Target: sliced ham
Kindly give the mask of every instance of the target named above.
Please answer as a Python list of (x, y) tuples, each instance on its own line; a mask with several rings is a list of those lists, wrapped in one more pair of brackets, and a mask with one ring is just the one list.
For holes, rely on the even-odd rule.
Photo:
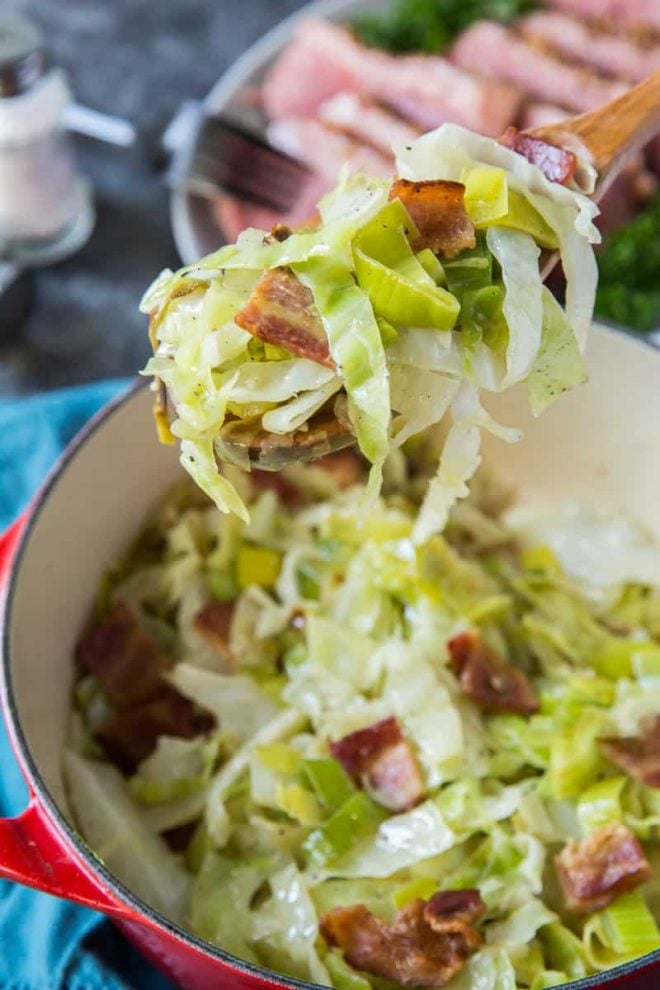
[[(263, 98), (266, 111), (272, 117), (311, 114), (327, 99), (343, 90), (357, 91), (392, 107), (405, 118), (427, 130), (449, 121), (492, 135), (500, 134), (516, 115), (520, 98), (516, 90), (505, 84), (493, 84), (457, 67), (441, 56), (429, 55), (393, 55), (364, 46), (344, 27), (324, 20), (308, 20), (301, 24), (297, 34), (264, 83)], [(314, 83), (308, 93), (307, 76), (301, 74), (300, 66), (303, 62), (314, 67), (310, 75), (323, 80), (323, 95), (313, 107), (319, 87)]]
[(265, 271), (259, 280), (247, 304), (235, 317), (236, 324), (263, 341), (284, 347), (292, 353), (329, 367), (336, 367), (330, 354), (328, 342), (320, 317), (315, 307), (312, 292), (300, 282), (290, 269), (277, 268)]
[(373, 177), (389, 177), (394, 171), (393, 160), (377, 150), (333, 129), (318, 119), (299, 117), (286, 117), (271, 122), (267, 129), (268, 138), (273, 145), (303, 162), (328, 182), (323, 192), (335, 185), (340, 169), (346, 164), (351, 172), (363, 171)]
[(500, 138), (500, 143), (525, 157), (531, 163), (537, 166), (549, 180), (562, 184), (568, 184), (576, 173), (578, 163), (575, 154), (572, 152), (521, 132), (516, 127), (509, 127)]
[(94, 736), (107, 754), (124, 772), (130, 773), (154, 751), (159, 736), (163, 735), (190, 738), (207, 733), (215, 727), (214, 716), (198, 708), (189, 700), (173, 689), (165, 688), (160, 695), (131, 709), (112, 713), (94, 732)]
[(462, 969), (469, 958), (480, 946), (482, 940), (475, 924), (486, 910), (478, 890), (467, 890), (439, 892), (426, 902), (418, 898), (399, 911), (391, 924), (374, 915), (363, 905), (336, 908), (322, 915), (320, 921), (321, 934), (330, 945), (338, 947), (349, 964), (357, 969), (392, 981), (403, 986), (444, 987)]
[(78, 645), (77, 660), (87, 671), (95, 676), (110, 704), (117, 709), (127, 709), (155, 697), (164, 687), (163, 675), (169, 667), (168, 662), (153, 639), (141, 630), (134, 612), (123, 602), (116, 605), (108, 616), (89, 631)]
[(233, 664), (233, 659), (229, 645), (230, 630), (234, 612), (234, 603), (212, 600), (204, 606), (196, 616), (194, 622), (194, 627), (212, 649), (216, 652), (226, 668), (231, 668)]
[(392, 153), (392, 146), (396, 144), (406, 144), (415, 139), (422, 132), (419, 128), (398, 117), (383, 107), (355, 92), (343, 91), (321, 105), (318, 112), (319, 118), (331, 127), (341, 130), (375, 148), (389, 157)]
[(322, 103), (339, 92), (355, 88), (354, 72), (344, 58), (334, 57), (334, 53), (327, 48), (323, 30), (325, 22), (305, 21), (300, 26), (295, 37), (279, 56), (267, 75), (262, 88), (262, 102), (268, 116), (274, 118), (294, 115), (313, 116)]
[(629, 737), (613, 737), (601, 739), (600, 744), (602, 750), (609, 760), (618, 766), (631, 776), (650, 787), (660, 788), (660, 715), (646, 721), (639, 736)]
[(568, 908), (577, 914), (587, 914), (605, 907), (620, 894), (635, 888), (652, 877), (652, 870), (637, 839), (625, 826), (618, 822), (612, 822), (599, 827), (579, 843), (572, 841), (568, 843), (555, 859), (556, 870)]
[(344, 767), (356, 784), (360, 785), (380, 804), (394, 812), (406, 811), (418, 804), (424, 798), (424, 784), (416, 758), (409, 744), (403, 735), (397, 719), (388, 718), (330, 744), (330, 752)]
[(474, 227), (465, 209), (464, 200), (465, 187), (460, 183), (444, 180), (434, 180), (414, 182), (399, 178), (391, 186), (390, 199), (399, 198), (408, 211), (418, 230), (418, 234), (413, 243), (414, 250), (429, 248), (447, 258), (453, 258), (464, 250), (475, 247), (476, 242)]
[(660, 6), (657, 0), (548, 0), (548, 5), (576, 16), (605, 20), (609, 20), (617, 24), (646, 26), (660, 30)]
[(492, 21), (480, 21), (468, 28), (458, 39), (451, 52), (451, 60), (465, 70), (477, 65), (482, 74), (494, 80), (513, 84), (539, 100), (553, 102), (577, 113), (593, 109), (619, 96), (627, 87), (618, 81), (602, 79), (591, 71), (565, 64), (561, 59), (540, 52), (511, 29)]
[(482, 639), (477, 631), (466, 631), (451, 638), (447, 644), (451, 666), (458, 678), (463, 692), (485, 710), (504, 712), (514, 712), (530, 716), (539, 709), (539, 703), (533, 688), (526, 676), (522, 671), (504, 662)]
[(633, 84), (639, 82), (660, 68), (660, 46), (648, 48), (637, 45), (626, 37), (596, 30), (574, 17), (550, 11), (538, 11), (523, 19), (518, 25), (527, 39), (540, 41), (545, 45), (549, 45), (556, 53), (585, 64), (610, 75)]

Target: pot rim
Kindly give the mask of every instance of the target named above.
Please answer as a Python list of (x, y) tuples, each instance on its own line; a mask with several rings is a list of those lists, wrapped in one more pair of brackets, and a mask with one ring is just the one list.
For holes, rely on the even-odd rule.
[[(20, 720), (13, 686), (10, 662), (9, 637), (13, 602), (24, 556), (34, 527), (60, 478), (85, 444), (91, 441), (111, 417), (140, 390), (149, 386), (138, 379), (96, 413), (65, 447), (29, 506), (10, 565), (3, 599), (0, 603), (0, 628), (2, 632), (0, 647), (0, 686), (4, 685), (4, 696), (0, 693), (0, 705), (22, 772), (34, 795), (72, 856), (83, 861), (92, 876), (100, 879), (103, 889), (110, 891), (118, 901), (130, 909), (134, 921), (149, 924), (205, 955), (248, 977), (252, 977), (282, 990), (323, 990), (321, 985), (285, 976), (267, 968), (246, 961), (210, 944), (173, 922), (139, 898), (113, 875), (95, 856), (82, 837), (66, 819), (42, 778)], [(558, 987), (573, 990), (595, 990), (617, 979), (660, 964), (660, 948), (651, 953), (610, 969)], [(658, 353), (658, 349), (648, 338), (611, 325), (599, 325), (606, 333), (627, 336), (630, 341)]]

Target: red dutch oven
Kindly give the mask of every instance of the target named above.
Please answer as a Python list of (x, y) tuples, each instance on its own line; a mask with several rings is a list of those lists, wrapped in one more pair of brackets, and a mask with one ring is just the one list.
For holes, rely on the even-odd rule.
[[(15, 753), (29, 787), (29, 805), (19, 818), (0, 820), (0, 876), (105, 912), (143, 953), (180, 986), (194, 990), (310, 987), (242, 961), (194, 937), (142, 902), (97, 860), (72, 825), (60, 766), (73, 674), (72, 652), (106, 564), (117, 558), (166, 487), (180, 475), (176, 453), (156, 442), (150, 415), (151, 396), (145, 388), (137, 386), (103, 410), (71, 444), (27, 512), (0, 540), (0, 624), (2, 635), (0, 699)], [(503, 421), (524, 425), (526, 440), (512, 447), (486, 438), (485, 458), (516, 486), (521, 498), (589, 498), (636, 517), (660, 536), (660, 459), (656, 456), (660, 438), (660, 352), (610, 329), (595, 328), (589, 348), (590, 383), (565, 398), (539, 420), (529, 418), (522, 393), (504, 396), (494, 409)], [(660, 951), (624, 966), (570, 985), (574, 990), (599, 987), (651, 990), (660, 988)]]

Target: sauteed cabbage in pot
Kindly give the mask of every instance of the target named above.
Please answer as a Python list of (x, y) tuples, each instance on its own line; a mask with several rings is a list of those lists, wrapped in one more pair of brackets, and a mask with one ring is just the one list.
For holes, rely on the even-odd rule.
[[(251, 231), (194, 267), (160, 277), (145, 297), (155, 354), (145, 370), (166, 386), (174, 418), (171, 428), (161, 402), (157, 419), (164, 439), (180, 439), (182, 462), (197, 483), (171, 492), (103, 581), (76, 656), (78, 674), (64, 768), (76, 823), (98, 857), (146, 902), (210, 943), (251, 963), (338, 990), (450, 987), (454, 990), (542, 990), (606, 969), (660, 947), (660, 553), (626, 523), (573, 506), (543, 521), (510, 509), (508, 493), (477, 472), (482, 427), (512, 442), (519, 431), (495, 423), (480, 404), (480, 394), (525, 382), (535, 414), (586, 377), (581, 356), (595, 291), (593, 204), (576, 186), (594, 181), (571, 154), (509, 133), (506, 147), (448, 125), (399, 150), (400, 178), (393, 185), (346, 177), (306, 230)], [(246, 451), (291, 442), (304, 451), (320, 433), (314, 456), (355, 439), (356, 445), (272, 474), (253, 469)], [(565, 312), (542, 285), (539, 251), (559, 247), (568, 281)]]
[[(341, 990), (405, 986), (471, 989), (552, 987), (658, 948), (660, 783), (660, 554), (623, 523), (576, 509), (540, 525), (507, 512), (506, 494), (477, 475), (470, 496), (455, 507), (445, 531), (417, 547), (411, 537), (427, 477), (420, 468), (425, 452), (420, 446), (407, 457), (399, 454), (386, 469), (384, 495), (364, 518), (360, 508), (362, 465), (353, 451), (335, 454), (324, 464), (233, 477), (252, 521), (222, 514), (191, 486), (172, 492), (104, 582), (77, 656), (80, 672), (65, 763), (71, 801), (80, 830), (102, 861), (150, 904), (210, 942), (256, 964)], [(608, 571), (591, 568), (591, 556), (608, 553)]]

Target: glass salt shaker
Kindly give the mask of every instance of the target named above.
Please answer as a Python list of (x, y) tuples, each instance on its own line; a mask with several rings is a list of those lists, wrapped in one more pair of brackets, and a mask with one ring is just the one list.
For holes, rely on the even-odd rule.
[(93, 227), (94, 211), (90, 184), (78, 171), (72, 144), (62, 122), (71, 98), (64, 72), (48, 64), (41, 34), (35, 26), (22, 18), (2, 16), (0, 20), (0, 260), (26, 266), (49, 264), (72, 254), (87, 240)]

